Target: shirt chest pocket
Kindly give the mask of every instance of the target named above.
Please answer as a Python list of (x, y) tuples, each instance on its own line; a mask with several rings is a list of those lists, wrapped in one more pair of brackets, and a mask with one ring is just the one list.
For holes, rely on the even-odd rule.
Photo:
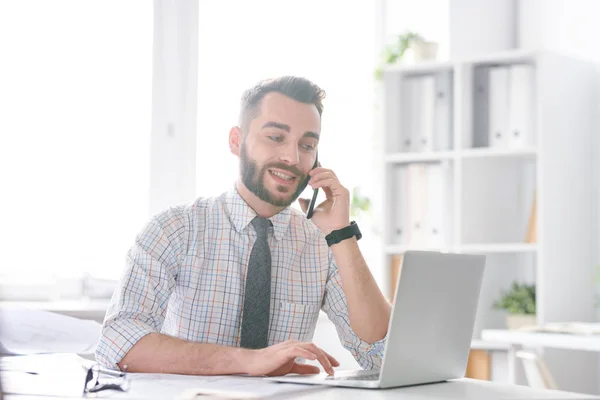
[(303, 304), (297, 303), (279, 302), (279, 306), (275, 308), (275, 311), (270, 330), (271, 344), (276, 344), (287, 340), (308, 341), (312, 341), (312, 339), (318, 318), (320, 307), (318, 304)]

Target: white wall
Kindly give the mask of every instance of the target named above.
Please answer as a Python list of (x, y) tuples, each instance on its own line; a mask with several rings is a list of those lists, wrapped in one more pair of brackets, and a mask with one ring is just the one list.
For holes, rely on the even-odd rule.
[(557, 51), (600, 63), (600, 48), (597, 41), (600, 36), (600, 24), (598, 24), (598, 16), (600, 12), (600, 2), (596, 0), (520, 0), (518, 7), (519, 26), (518, 33), (518, 43), (521, 48), (544, 48)]

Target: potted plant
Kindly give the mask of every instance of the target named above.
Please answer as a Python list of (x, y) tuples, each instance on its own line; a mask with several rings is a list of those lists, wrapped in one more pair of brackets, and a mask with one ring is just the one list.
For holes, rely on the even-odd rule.
[(420, 34), (412, 31), (407, 31), (396, 36), (394, 42), (385, 47), (380, 66), (376, 69), (375, 74), (376, 79), (380, 80), (382, 78), (383, 66), (396, 63), (402, 61), (408, 49), (413, 51), (413, 56), (415, 60), (432, 60), (436, 58), (437, 50), (437, 43), (425, 40)]
[(525, 326), (533, 326), (537, 325), (536, 318), (536, 290), (535, 285), (521, 284), (515, 281), (509, 290), (502, 293), (501, 297), (493, 305), (495, 309), (507, 310), (506, 322), (509, 329), (518, 329)]

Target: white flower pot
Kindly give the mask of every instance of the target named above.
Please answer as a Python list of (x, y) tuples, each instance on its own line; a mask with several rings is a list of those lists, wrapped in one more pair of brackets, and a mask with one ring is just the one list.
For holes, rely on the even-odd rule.
[(514, 314), (510, 314), (506, 316), (506, 323), (509, 330), (514, 330), (519, 329), (525, 327), (536, 326), (537, 322), (536, 315)]
[(438, 44), (434, 42), (421, 41), (417, 41), (410, 45), (413, 51), (415, 61), (431, 61), (436, 60), (437, 54)]

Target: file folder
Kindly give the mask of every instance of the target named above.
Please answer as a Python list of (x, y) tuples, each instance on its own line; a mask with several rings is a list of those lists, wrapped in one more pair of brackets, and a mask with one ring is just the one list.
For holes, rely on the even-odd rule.
[(410, 231), (408, 223), (409, 221), (409, 213), (408, 209), (409, 199), (408, 181), (407, 166), (399, 166), (394, 168), (392, 172), (394, 193), (393, 202), (395, 220), (394, 225), (394, 231), (392, 232), (393, 242), (398, 245), (404, 245), (408, 244)]
[(510, 67), (509, 76), (509, 114), (508, 147), (513, 148), (521, 148), (530, 146), (534, 144), (534, 101), (534, 67), (530, 65), (514, 65)]
[(473, 96), (473, 142), (465, 145), (468, 147), (488, 147), (489, 143), (489, 68), (483, 67), (478, 67), (474, 69), (473, 78), (473, 85), (474, 89)]
[(508, 144), (508, 105), (509, 97), (508, 93), (509, 85), (509, 67), (502, 66), (500, 67), (491, 67), (489, 73), (489, 128), (488, 135), (490, 147), (506, 148)]
[(415, 127), (415, 119), (416, 105), (415, 101), (416, 95), (416, 89), (413, 77), (406, 77), (401, 84), (401, 108), (400, 112), (401, 118), (401, 126), (399, 150), (401, 152), (409, 152), (413, 151), (413, 141), (417, 135), (414, 133)]
[(444, 191), (443, 170), (441, 165), (437, 164), (427, 165), (426, 177), (427, 195), (428, 196), (426, 215), (427, 215), (425, 224), (427, 245), (431, 247), (442, 247), (445, 242), (444, 211), (443, 213), (444, 202), (448, 200), (447, 196), (444, 196)]
[(453, 120), (452, 115), (452, 98), (453, 94), (452, 87), (452, 74), (450, 71), (438, 73), (435, 78), (435, 114), (434, 119), (433, 150), (449, 150), (452, 148), (451, 137)]
[(422, 246), (426, 244), (427, 240), (426, 222), (427, 198), (426, 167), (422, 164), (413, 164), (408, 166), (409, 214), (409, 235), (408, 241), (410, 246)]
[(423, 152), (429, 152), (433, 150), (434, 124), (435, 120), (436, 92), (436, 86), (435, 77), (432, 75), (427, 75), (417, 79), (417, 88), (419, 95), (419, 100), (417, 114), (417, 118), (419, 121), (417, 129), (419, 128), (416, 145), (416, 151)]

